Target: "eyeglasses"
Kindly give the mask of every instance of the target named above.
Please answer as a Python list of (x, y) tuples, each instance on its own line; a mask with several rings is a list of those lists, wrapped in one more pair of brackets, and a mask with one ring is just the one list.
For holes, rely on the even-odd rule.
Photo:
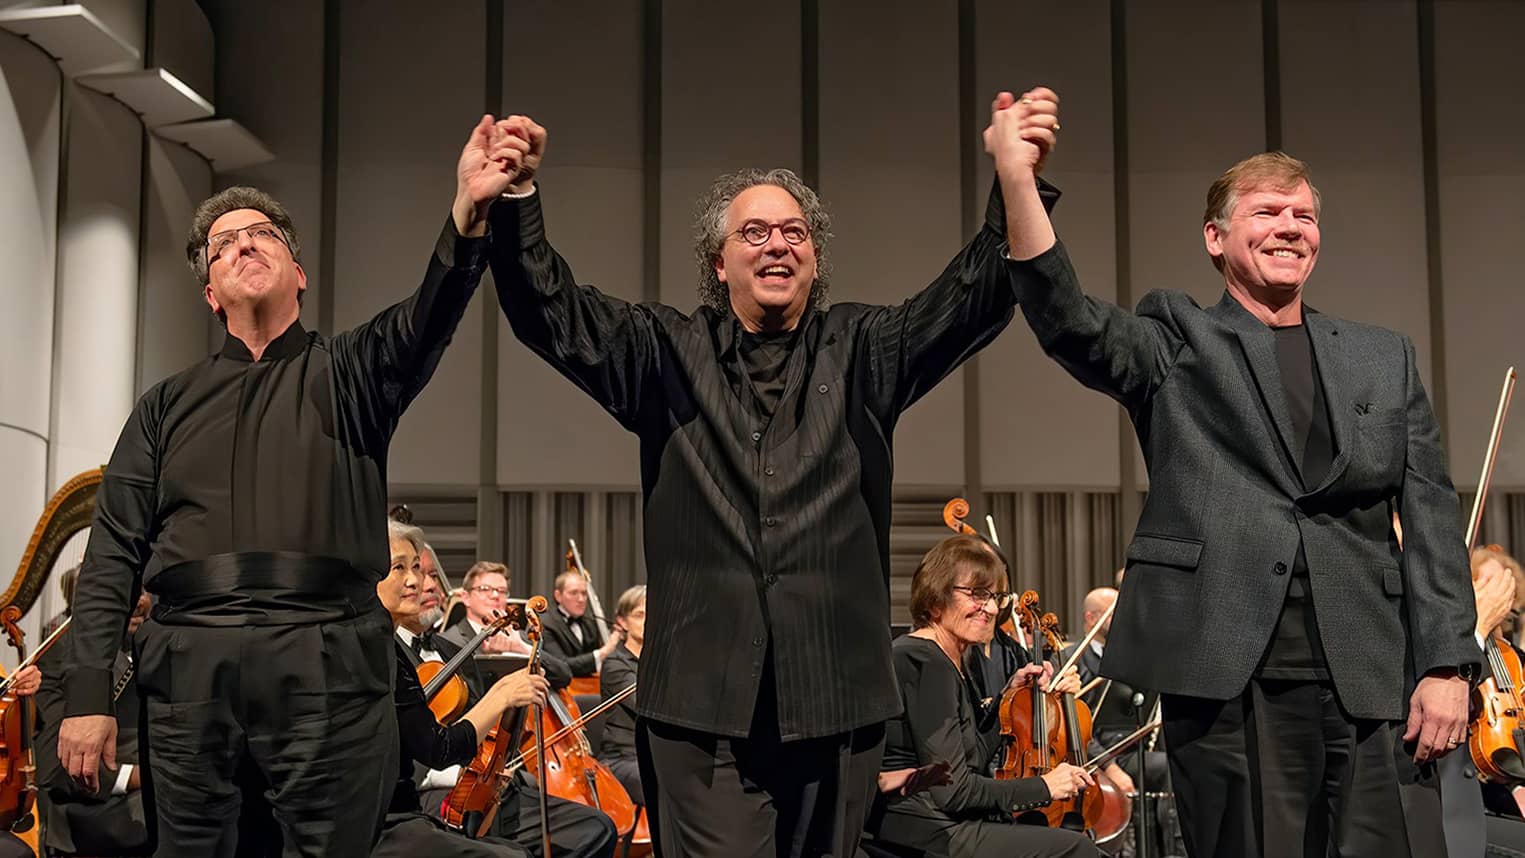
[(1007, 592), (999, 592), (990, 590), (986, 588), (974, 588), (963, 586), (955, 586), (951, 588), (967, 593), (976, 604), (982, 605), (991, 600), (995, 601), (998, 610), (1003, 610), (1010, 606), (1014, 598), (1014, 594)]
[(801, 219), (792, 219), (776, 225), (756, 219), (746, 222), (733, 233), (749, 245), (760, 246), (767, 242), (776, 228), (789, 245), (799, 245), (810, 238), (810, 227)]
[(472, 591), (485, 595), (495, 595), (501, 597), (506, 597), (509, 591), (507, 587), (494, 587), (483, 585), (479, 585), (471, 588)]
[(218, 258), (237, 245), (240, 232), (247, 232), (251, 240), (268, 243), (274, 242), (290, 248), (283, 232), (271, 222), (265, 221), (234, 229), (221, 231), (209, 236), (206, 248), (208, 265), (213, 258)]

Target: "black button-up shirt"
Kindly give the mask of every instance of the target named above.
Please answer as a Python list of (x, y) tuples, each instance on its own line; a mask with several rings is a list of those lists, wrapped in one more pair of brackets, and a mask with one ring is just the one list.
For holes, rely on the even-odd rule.
[(466, 308), (483, 271), (486, 239), (461, 237), (447, 221), (418, 291), (361, 326), (327, 339), (295, 323), (267, 346), (257, 362), (241, 340), (228, 335), (220, 352), (154, 386), (137, 403), (121, 433), (98, 492), (92, 528), (74, 602), (75, 663), (66, 680), (69, 716), (111, 712), (111, 665), (138, 590), (165, 568), (219, 554), (280, 551), (336, 558), (378, 581), (389, 567), (385, 453), (402, 412), (428, 381)]
[[(505, 315), (519, 338), (600, 403), (640, 440), (649, 613), (640, 669), (640, 713), (658, 721), (729, 736), (747, 736), (771, 648), (779, 735), (784, 741), (829, 735), (884, 721), (901, 710), (890, 661), (888, 592), (893, 430), (902, 412), (1006, 326), (1017, 302), (1008, 261), (1004, 260), (1005, 215), (998, 192), (992, 195), (984, 227), (927, 288), (894, 308), (843, 302), (802, 317), (782, 371), (783, 384), (770, 420), (748, 404), (750, 385), (738, 357), (743, 331), (734, 314), (704, 307), (689, 316), (663, 304), (631, 304), (576, 283), (568, 265), (547, 242), (539, 196), (499, 201), (492, 209), (491, 265)], [(1044, 199), (1051, 206), (1058, 193), (1045, 186)]]

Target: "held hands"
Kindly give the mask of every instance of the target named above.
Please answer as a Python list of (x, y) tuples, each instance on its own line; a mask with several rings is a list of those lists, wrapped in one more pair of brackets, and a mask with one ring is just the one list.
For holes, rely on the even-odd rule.
[(1041, 776), (1053, 800), (1065, 800), (1071, 798), (1081, 789), (1095, 786), (1094, 777), (1081, 768), (1068, 763), (1061, 763), (1049, 772)]
[(546, 129), (526, 116), (512, 115), (496, 123), (498, 133), (522, 141), (524, 145), (524, 155), (511, 181), (510, 192), (520, 194), (529, 192), (532, 187), (532, 181), (538, 170), (544, 156), (547, 138)]
[(92, 792), (99, 791), (101, 766), (113, 772), (117, 770), (116, 752), (117, 724), (115, 717), (108, 715), (84, 715), (64, 718), (60, 725), (58, 756), (71, 777)]
[(529, 141), (502, 132), (491, 115), (483, 115), (467, 140), (457, 164), (457, 188), (452, 214), (458, 232), (467, 236), (485, 235), (487, 211), (492, 202), (508, 190), (515, 176), (519, 174), (530, 149)]
[(1420, 679), (1411, 698), (1407, 729), (1401, 739), (1405, 742), (1419, 739), (1413, 760), (1417, 763), (1429, 762), (1466, 743), (1468, 728), (1468, 699), (1469, 689), (1467, 681), (1453, 671), (1443, 673), (1432, 671)]
[(504, 709), (523, 707), (531, 704), (545, 706), (549, 688), (547, 680), (543, 675), (531, 673), (527, 670), (518, 670), (503, 677), (495, 683), (489, 693), (496, 696)]
[(1057, 116), (1059, 97), (1048, 87), (1038, 87), (1022, 94), (1020, 98), (1004, 91), (998, 94), (992, 105), (991, 123), (983, 132), (985, 151), (993, 157), (998, 175), (1009, 179), (1025, 174), (1036, 175), (1041, 172), (1048, 156), (1057, 144), (1057, 136), (1060, 126)]

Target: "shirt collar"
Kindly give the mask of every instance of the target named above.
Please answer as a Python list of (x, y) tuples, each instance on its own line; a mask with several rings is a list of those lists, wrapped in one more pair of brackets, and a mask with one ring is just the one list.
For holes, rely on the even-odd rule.
[(395, 630), (397, 637), (406, 645), (411, 646), (416, 636), (408, 629), (402, 626), (398, 626)]
[(1099, 639), (1093, 639), (1090, 644), (1090, 649), (1098, 656), (1102, 656), (1104, 653), (1104, 645)]
[[(261, 361), (268, 361), (289, 358), (300, 354), (306, 347), (308, 336), (299, 319), (291, 324), (283, 333), (268, 344), (261, 357)], [(227, 333), (220, 353), (223, 357), (246, 362), (253, 362), (252, 353), (244, 342), (230, 333)]]

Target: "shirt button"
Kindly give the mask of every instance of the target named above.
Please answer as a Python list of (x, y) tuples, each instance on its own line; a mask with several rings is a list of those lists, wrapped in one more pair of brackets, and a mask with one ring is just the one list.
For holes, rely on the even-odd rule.
[(760, 441), (762, 436), (760, 432), (754, 431), (751, 435), (752, 440), (755, 442)]
[(772, 527), (776, 526), (777, 522), (776, 518), (772, 516), (767, 516), (765, 519), (765, 523), (767, 527)]
[(764, 638), (761, 636), (754, 637), (752, 642), (754, 646), (763, 646), (764, 642)]
[(1282, 561), (1278, 561), (1273, 565), (1273, 570), (1276, 575), (1283, 575), (1287, 573), (1288, 569), (1286, 564)]
[(767, 584), (771, 586), (776, 584), (778, 580), (779, 576), (775, 573), (769, 573), (765, 579)]
[(775, 475), (775, 469), (771, 466), (767, 466), (764, 471), (765, 475), (770, 476)]
[(823, 383), (818, 386), (818, 393), (824, 394), (828, 392), (828, 385)]

